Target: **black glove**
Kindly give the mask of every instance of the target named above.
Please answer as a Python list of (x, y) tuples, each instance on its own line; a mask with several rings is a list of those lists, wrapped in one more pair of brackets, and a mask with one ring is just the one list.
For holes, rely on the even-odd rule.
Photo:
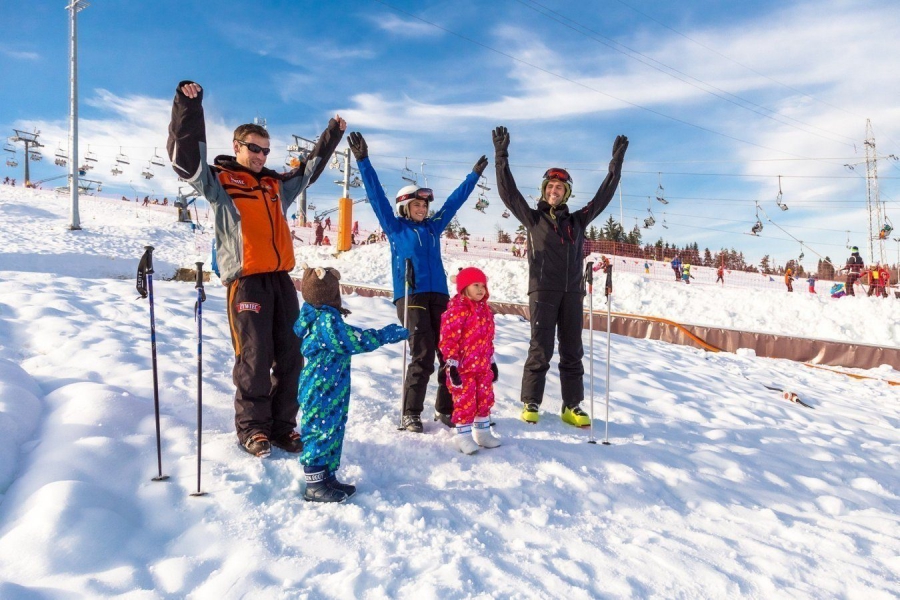
[(618, 135), (613, 146), (612, 155), (613, 155), (609, 165), (609, 173), (620, 176), (626, 150), (629, 144), (627, 137), (623, 135)]
[(496, 362), (492, 362), (491, 365), (491, 369), (493, 376), (492, 382), (496, 382), (498, 379), (499, 375), (498, 368)]
[(509, 136), (507, 128), (503, 126), (499, 126), (492, 131), (492, 137), (495, 150), (495, 155), (499, 155), (508, 156)]
[(367, 144), (362, 135), (358, 132), (351, 132), (348, 137), (348, 144), (353, 154), (357, 161), (360, 161), (368, 157), (368, 149)]
[(473, 168), (473, 170), (477, 175), (482, 176), (485, 169), (488, 164), (488, 160), (484, 154), (476, 163)]
[(452, 387), (458, 388), (462, 386), (462, 380), (456, 365), (452, 365), (447, 368), (447, 376), (449, 380)]

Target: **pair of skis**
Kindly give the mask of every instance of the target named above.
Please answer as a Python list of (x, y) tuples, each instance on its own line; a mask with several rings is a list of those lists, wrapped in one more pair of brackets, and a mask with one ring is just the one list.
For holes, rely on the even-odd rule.
[[(138, 267), (136, 279), (136, 288), (141, 298), (149, 299), (149, 305), (151, 336), (151, 354), (157, 451), (158, 473), (152, 481), (165, 481), (170, 477), (163, 474), (162, 467), (160, 415), (154, 305), (152, 279), (154, 272), (152, 258), (153, 246), (146, 246)], [(197, 262), (195, 286), (197, 297), (195, 305), (195, 318), (197, 325), (197, 490), (190, 496), (202, 496), (206, 494), (201, 491), (202, 405), (202, 305), (206, 298), (203, 282), (203, 262)]]

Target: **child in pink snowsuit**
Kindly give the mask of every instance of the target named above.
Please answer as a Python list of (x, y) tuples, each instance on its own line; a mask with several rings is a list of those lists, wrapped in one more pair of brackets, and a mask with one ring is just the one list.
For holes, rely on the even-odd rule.
[(499, 439), (490, 430), (490, 412), (494, 403), (493, 382), (499, 377), (494, 357), (494, 318), (487, 302), (489, 296), (486, 275), (476, 267), (461, 269), (456, 278), (457, 295), (451, 299), (441, 319), (439, 348), (446, 361), (448, 382), (453, 401), (452, 419), (456, 430), (453, 441), (456, 448), (466, 454), (474, 454), (480, 447), (493, 448), (500, 445)]

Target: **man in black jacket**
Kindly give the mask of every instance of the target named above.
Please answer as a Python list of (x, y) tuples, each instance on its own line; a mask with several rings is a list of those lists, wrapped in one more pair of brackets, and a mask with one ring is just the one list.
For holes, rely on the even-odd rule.
[(580, 427), (590, 425), (590, 418), (579, 406), (584, 397), (582, 357), (583, 297), (583, 246), (586, 228), (610, 202), (617, 187), (628, 142), (626, 136), (618, 136), (615, 141), (608, 174), (592, 200), (582, 209), (570, 213), (566, 203), (572, 192), (572, 179), (566, 169), (552, 168), (545, 173), (541, 189), (542, 194), (536, 209), (531, 209), (517, 188), (508, 163), (509, 133), (502, 125), (492, 131), (495, 150), (498, 192), (504, 204), (526, 228), (528, 236), (529, 286), (529, 309), (532, 333), (528, 356), (524, 367), (521, 396), (524, 407), (521, 419), (534, 424), (539, 420), (539, 407), (543, 398), (547, 372), (554, 349), (554, 333), (559, 337), (559, 365), (562, 401), (562, 421)]

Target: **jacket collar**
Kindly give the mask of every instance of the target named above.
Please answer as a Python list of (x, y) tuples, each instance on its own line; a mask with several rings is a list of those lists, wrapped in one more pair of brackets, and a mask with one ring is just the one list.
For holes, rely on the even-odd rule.
[(254, 173), (236, 161), (235, 156), (225, 155), (220, 155), (215, 158), (214, 162), (215, 166), (229, 171), (245, 173), (260, 181), (264, 177), (269, 177), (278, 180), (282, 180), (282, 175), (272, 170), (265, 167), (258, 173)]

